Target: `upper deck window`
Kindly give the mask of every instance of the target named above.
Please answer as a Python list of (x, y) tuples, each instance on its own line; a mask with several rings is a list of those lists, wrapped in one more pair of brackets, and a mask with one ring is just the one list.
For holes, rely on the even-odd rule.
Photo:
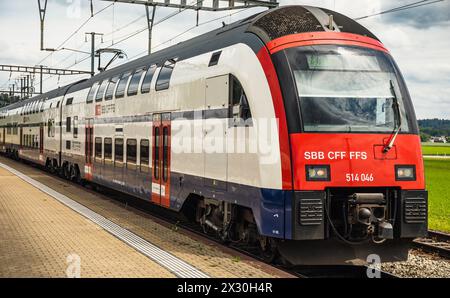
[(128, 87), (127, 94), (129, 96), (135, 95), (138, 93), (138, 89), (139, 85), (144, 69), (139, 69), (135, 71), (135, 72), (132, 76)]
[(152, 79), (156, 70), (156, 65), (152, 65), (147, 71), (145, 75), (144, 79), (142, 83), (141, 89), (141, 93), (146, 93), (150, 92), (151, 84)]
[(131, 74), (131, 72), (125, 72), (121, 77), (117, 86), (115, 96), (117, 97), (115, 98), (120, 98), (124, 96), (127, 83), (128, 83), (128, 80)]
[(94, 83), (96, 84), (93, 84), (87, 96), (86, 103), (92, 103), (98, 87), (98, 83)]
[(106, 80), (102, 82), (99, 88), (95, 97), (95, 101), (98, 102), (102, 101), (105, 90), (109, 82)]
[(174, 69), (176, 61), (175, 59), (170, 59), (165, 62), (161, 68), (161, 69), (156, 82), (156, 88), (155, 86), (156, 91), (164, 90), (169, 88), (170, 78), (171, 80), (172, 73)]
[(105, 98), (105, 102), (106, 100), (110, 100), (113, 98), (114, 90), (118, 81), (119, 81), (119, 76), (118, 76), (111, 78), (108, 83), (108, 85), (106, 89)]

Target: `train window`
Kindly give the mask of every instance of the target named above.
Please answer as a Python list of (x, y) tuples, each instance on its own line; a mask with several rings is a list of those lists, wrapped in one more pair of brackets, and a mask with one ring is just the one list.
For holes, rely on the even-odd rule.
[(126, 145), (127, 163), (131, 163), (136, 164), (137, 158), (137, 143), (136, 139), (128, 139)]
[(115, 163), (123, 163), (123, 151), (124, 143), (122, 138), (117, 138), (119, 139), (115, 139), (114, 153), (115, 157)]
[(120, 98), (124, 96), (127, 83), (129, 78), (131, 74), (131, 72), (127, 72), (122, 75), (121, 78), (118, 83), (115, 94), (116, 98)]
[(144, 172), (148, 172), (149, 168), (149, 140), (145, 139), (142, 139), (140, 143), (140, 159), (141, 171)]
[(49, 118), (47, 127), (48, 129), (48, 137), (54, 137), (55, 133), (55, 129), (54, 125), (55, 121), (54, 119), (50, 119)]
[(213, 53), (209, 62), (208, 67), (210, 67), (218, 64), (219, 59), (221, 54), (221, 51), (219, 51), (214, 53)]
[(169, 159), (169, 137), (168, 135), (169, 131), (167, 126), (163, 128), (163, 173), (162, 177), (164, 182), (167, 182), (169, 174), (169, 167), (168, 163)]
[(104, 141), (104, 159), (108, 159), (111, 160), (112, 158), (112, 139), (110, 138), (105, 138)]
[(111, 100), (113, 97), (115, 87), (119, 79), (119, 77), (117, 76), (110, 79), (108, 85), (106, 89), (105, 98), (105, 100)]
[(106, 80), (104, 81), (103, 81), (98, 89), (98, 90), (95, 97), (95, 101), (98, 102), (102, 101), (105, 90), (108, 84), (108, 81)]
[(159, 171), (160, 167), (159, 166), (160, 163), (159, 158), (160, 160), (159, 151), (159, 146), (160, 148), (159, 139), (160, 131), (159, 127), (155, 127), (154, 132), (154, 165), (153, 163), (154, 174), (153, 174), (155, 179), (159, 179)]
[(71, 105), (73, 101), (73, 97), (69, 98), (66, 100), (66, 105)]
[(170, 79), (175, 66), (176, 61), (173, 59), (169, 59), (171, 60), (166, 61), (163, 66), (162, 66), (156, 82), (156, 86), (155, 87), (156, 91), (164, 90), (169, 88)]
[(144, 78), (143, 83), (142, 81), (141, 93), (146, 93), (150, 92), (151, 82), (157, 67), (155, 66), (157, 65), (152, 65), (147, 71)]
[(71, 132), (71, 117), (67, 117), (66, 120), (66, 132)]
[(232, 126), (251, 126), (251, 113), (247, 97), (244, 90), (242, 86), (236, 77), (230, 74), (230, 81), (229, 104), (229, 118), (232, 119)]
[(76, 138), (78, 137), (78, 116), (74, 116), (73, 123), (73, 137)]
[(141, 79), (144, 69), (139, 69), (135, 71), (135, 72), (132, 76), (128, 87), (127, 94), (129, 96), (136, 95), (138, 92), (139, 83)]
[(102, 157), (102, 138), (100, 137), (96, 137), (95, 140), (95, 146), (94, 150), (95, 154), (95, 158), (97, 158), (101, 159)]
[(96, 84), (93, 84), (87, 96), (86, 103), (92, 103), (97, 90), (98, 84), (99, 83), (94, 83)]

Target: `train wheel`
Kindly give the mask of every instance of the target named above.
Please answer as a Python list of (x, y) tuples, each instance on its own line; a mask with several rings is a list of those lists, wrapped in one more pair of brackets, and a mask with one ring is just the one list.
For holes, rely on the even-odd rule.
[(265, 262), (271, 263), (277, 258), (278, 254), (277, 244), (275, 240), (272, 238), (264, 236), (260, 236), (259, 239), (259, 249), (260, 255)]
[(75, 165), (71, 167), (71, 172), (70, 176), (71, 180), (77, 183), (81, 182), (80, 181), (80, 173), (78, 169), (78, 167), (79, 166)]

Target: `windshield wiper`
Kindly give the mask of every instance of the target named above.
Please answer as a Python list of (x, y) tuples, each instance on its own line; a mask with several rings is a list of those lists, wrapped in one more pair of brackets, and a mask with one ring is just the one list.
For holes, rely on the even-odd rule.
[(386, 153), (392, 148), (396, 138), (401, 128), (402, 121), (401, 116), (400, 108), (399, 107), (398, 98), (395, 90), (394, 85), (392, 80), (390, 80), (390, 86), (391, 92), (393, 96), (393, 100), (392, 107), (394, 111), (395, 124), (393, 132), (392, 132), (388, 142), (383, 149), (383, 152)]

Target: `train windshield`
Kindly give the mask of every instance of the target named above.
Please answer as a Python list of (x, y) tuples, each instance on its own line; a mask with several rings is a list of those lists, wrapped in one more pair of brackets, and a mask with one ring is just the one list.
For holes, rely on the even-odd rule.
[(286, 49), (286, 53), (296, 85), (299, 99), (304, 131), (309, 132), (321, 132), (325, 131), (342, 132), (390, 132), (394, 130), (398, 119), (393, 104), (395, 95), (398, 101), (400, 113), (402, 120), (401, 132), (409, 131), (408, 123), (406, 119), (404, 103), (400, 89), (399, 81), (390, 58), (385, 54), (379, 51), (347, 46), (339, 46), (321, 45)]

